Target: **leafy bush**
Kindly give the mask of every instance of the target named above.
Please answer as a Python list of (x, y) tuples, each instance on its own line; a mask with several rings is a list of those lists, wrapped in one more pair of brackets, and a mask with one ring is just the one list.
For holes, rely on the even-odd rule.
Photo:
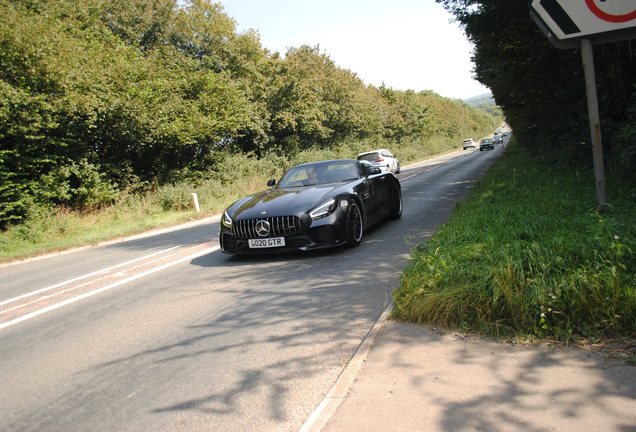
[(40, 180), (34, 187), (34, 194), (39, 202), (52, 207), (60, 205), (79, 210), (93, 209), (112, 204), (118, 196), (117, 185), (110, 182), (105, 173), (100, 173), (99, 166), (89, 163), (85, 158), (77, 163), (71, 161), (67, 164), (57, 166), (48, 174), (41, 176)]

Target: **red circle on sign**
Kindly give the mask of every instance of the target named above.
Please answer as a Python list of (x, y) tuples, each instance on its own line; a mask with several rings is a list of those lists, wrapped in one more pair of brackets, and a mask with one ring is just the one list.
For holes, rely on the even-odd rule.
[(599, 18), (605, 21), (613, 23), (621, 23), (630, 21), (636, 19), (636, 9), (632, 12), (626, 14), (620, 15), (615, 15), (609, 14), (600, 9), (596, 4), (594, 0), (585, 0), (588, 7), (592, 12), (595, 15)]

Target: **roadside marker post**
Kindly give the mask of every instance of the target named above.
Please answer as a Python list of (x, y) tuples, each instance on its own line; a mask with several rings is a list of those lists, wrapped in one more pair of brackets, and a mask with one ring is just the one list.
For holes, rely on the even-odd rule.
[(603, 0), (529, 0), (530, 16), (537, 24), (556, 48), (563, 49), (580, 48), (581, 52), (585, 77), (589, 120), (592, 141), (597, 203), (599, 212), (604, 213), (607, 209), (607, 202), (600, 122), (593, 55), (593, 45), (636, 38), (636, 1), (621, 1), (607, 2)]
[(195, 211), (198, 212), (200, 211), (200, 208), (197, 195), (196, 193), (191, 193), (192, 204)]

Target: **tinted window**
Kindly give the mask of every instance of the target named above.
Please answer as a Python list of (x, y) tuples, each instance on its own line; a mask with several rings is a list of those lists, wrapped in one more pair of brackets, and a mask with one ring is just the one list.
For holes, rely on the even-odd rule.
[(372, 153), (358, 156), (358, 160), (364, 160), (373, 162), (374, 161), (377, 159), (381, 158), (380, 157), (379, 153), (375, 152), (376, 153)]
[[(315, 163), (296, 166), (290, 169), (283, 177), (276, 187), (279, 188), (287, 188), (309, 186), (338, 182), (360, 178), (360, 173), (358, 165), (355, 161), (347, 160), (340, 161), (335, 161)], [(316, 172), (316, 177), (310, 178), (308, 171)]]

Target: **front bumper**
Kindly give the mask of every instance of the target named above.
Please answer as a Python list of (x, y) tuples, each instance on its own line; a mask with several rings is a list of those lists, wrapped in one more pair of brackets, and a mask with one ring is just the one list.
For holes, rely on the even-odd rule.
[[(233, 234), (231, 229), (221, 223), (220, 230), (220, 244), (222, 252), (230, 254), (261, 254), (287, 252), (291, 251), (319, 249), (327, 248), (341, 245), (346, 243), (346, 210), (340, 208), (327, 217), (311, 222), (308, 227), (297, 233), (285, 235), (278, 235), (285, 238), (285, 246), (280, 247), (262, 248), (251, 249), (248, 240), (256, 237), (241, 236)], [(268, 237), (277, 237), (275, 234)]]
[(252, 254), (275, 253), (303, 250), (319, 249), (337, 246), (346, 242), (343, 238), (333, 226), (324, 226), (311, 229), (305, 234), (287, 237), (285, 237), (285, 246), (279, 247), (251, 249), (248, 244), (248, 239), (235, 236), (228, 234), (220, 234), (220, 240), (221, 249), (224, 253), (233, 254)]

